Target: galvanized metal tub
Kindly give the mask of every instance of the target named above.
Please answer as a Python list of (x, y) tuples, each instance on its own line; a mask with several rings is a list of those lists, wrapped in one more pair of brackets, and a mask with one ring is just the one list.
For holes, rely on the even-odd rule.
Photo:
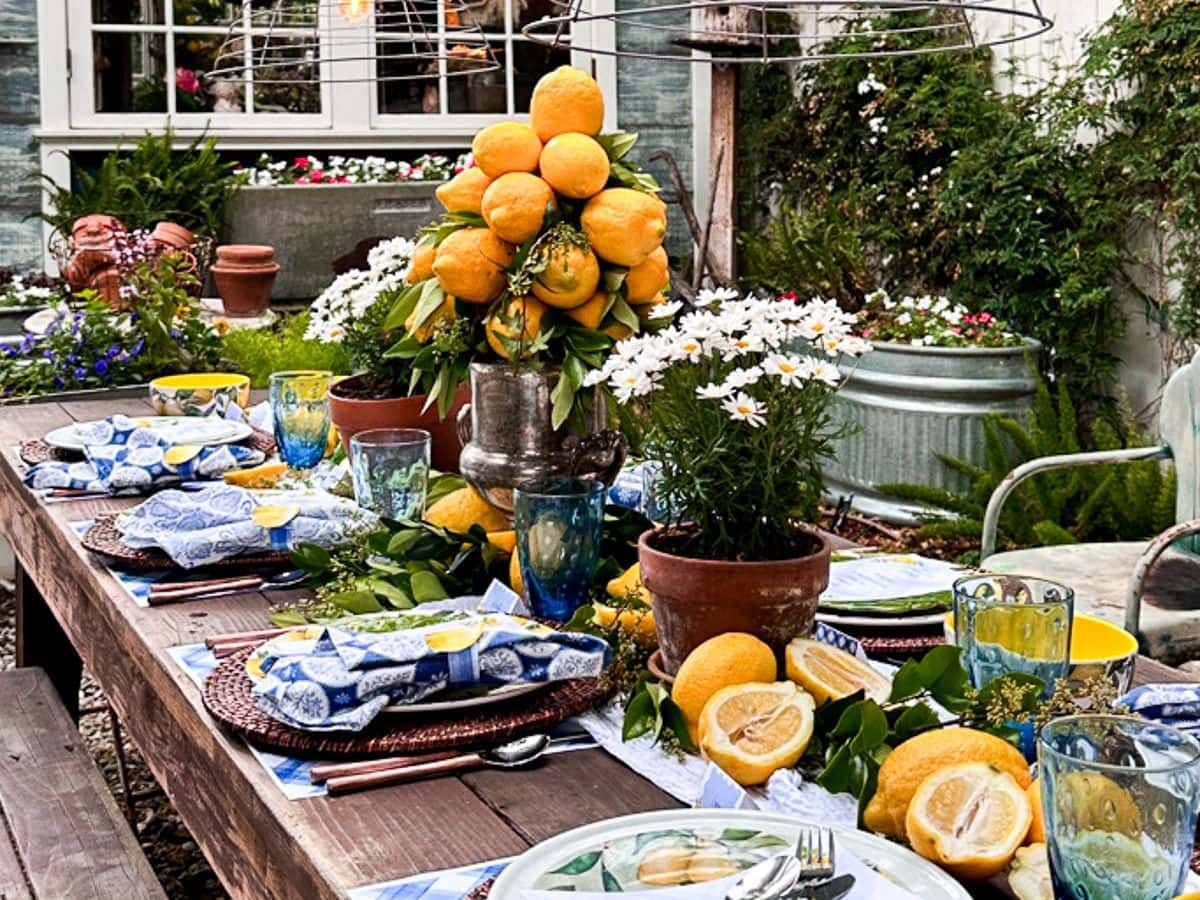
[(275, 247), (275, 259), (281, 266), (272, 291), (272, 299), (312, 299), (320, 294), (334, 278), (333, 261), (352, 251), (360, 241), (376, 237), (412, 236), (418, 228), (434, 219), (440, 209), (434, 192), (441, 183), (427, 180), (381, 184), (249, 186), (238, 189), (227, 207), (225, 221), (226, 243), (265, 244)]
[(939, 462), (938, 453), (981, 463), (985, 460), (982, 417), (994, 413), (1022, 418), (1032, 404), (1041, 344), (1030, 338), (1022, 348), (956, 348), (924, 347), (878, 342), (872, 352), (841, 368), (846, 380), (834, 403), (837, 421), (856, 427), (857, 431), (835, 443), (835, 457), (824, 466), (827, 493), (837, 497), (853, 493), (855, 509), (897, 524), (915, 524), (920, 507), (880, 493), (875, 486), (897, 482), (921, 484), (958, 492), (970, 486), (967, 479)]

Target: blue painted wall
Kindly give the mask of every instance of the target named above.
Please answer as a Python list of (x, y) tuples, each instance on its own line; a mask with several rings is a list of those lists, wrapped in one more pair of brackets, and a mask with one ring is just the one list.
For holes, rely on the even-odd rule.
[(36, 19), (35, 0), (0, 0), (0, 265), (24, 267), (40, 267), (40, 222), (24, 219), (40, 207), (38, 175), (39, 161), (33, 133), (39, 122)]

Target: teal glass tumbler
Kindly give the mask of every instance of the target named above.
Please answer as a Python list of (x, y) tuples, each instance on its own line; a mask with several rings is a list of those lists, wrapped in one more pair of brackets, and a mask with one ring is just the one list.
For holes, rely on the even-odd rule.
[(1054, 683), (1068, 674), (1074, 593), (1070, 587), (1049, 580), (1025, 576), (991, 574), (959, 578), (953, 585), (955, 639), (962, 652), (962, 661), (972, 684), (977, 690), (996, 677), (1012, 673), (1035, 675), (1046, 684), (1046, 697), (1053, 691)]
[(427, 495), (431, 453), (431, 435), (427, 430), (408, 428), (382, 428), (357, 432), (350, 440), (350, 462), (356, 502), (359, 506), (391, 519), (419, 521), (424, 515)]
[(1182, 892), (1192, 855), (1200, 785), (1200, 742), (1185, 732), (1153, 721), (1119, 715), (1079, 715), (1056, 719), (1043, 726), (1039, 736), (1039, 772), (1051, 876), (1055, 900), (1168, 900)]
[(522, 580), (534, 616), (566, 622), (582, 604), (588, 602), (599, 560), (606, 488), (602, 481), (561, 478), (515, 488), (513, 496), (515, 529)]
[(316, 466), (325, 456), (331, 424), (329, 400), (329, 389), (332, 382), (332, 373), (327, 371), (302, 370), (273, 373), (269, 379), (269, 394), (274, 424), (274, 433), (279, 454), (283, 462), (294, 468), (307, 469)]

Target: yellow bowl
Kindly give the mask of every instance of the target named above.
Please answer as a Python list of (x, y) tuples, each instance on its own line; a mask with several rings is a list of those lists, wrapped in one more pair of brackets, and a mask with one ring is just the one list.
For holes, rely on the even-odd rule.
[[(1095, 616), (1076, 613), (1072, 622), (1069, 681), (1081, 682), (1101, 677), (1107, 678), (1122, 695), (1131, 687), (1138, 650), (1137, 640), (1123, 629)], [(952, 611), (944, 616), (944, 629), (948, 643), (955, 644), (954, 615)]]
[(166, 376), (153, 380), (150, 384), (151, 401), (158, 415), (193, 416), (224, 415), (230, 405), (248, 406), (250, 393), (250, 379), (244, 375), (229, 373), (202, 373)]

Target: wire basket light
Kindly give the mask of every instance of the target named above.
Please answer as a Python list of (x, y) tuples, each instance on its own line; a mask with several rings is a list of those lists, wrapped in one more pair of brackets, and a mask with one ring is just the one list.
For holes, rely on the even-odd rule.
[(466, 0), (296, 0), (242, 0), (241, 14), (228, 22), (228, 30), (205, 77), (206, 81), (264, 85), (412, 81), (471, 75), (501, 70), (502, 66), (480, 25), (472, 23), (472, 12), (484, 4)]
[[(522, 33), (533, 41), (550, 46), (567, 46), (576, 51), (619, 57), (702, 64), (773, 63), (808, 63), (847, 58), (875, 58), (970, 50), (1012, 43), (1045, 33), (1054, 25), (1036, 0), (880, 0), (850, 3), (845, 0), (674, 0), (600, 11), (597, 0), (550, 0), (556, 13), (523, 26)], [(622, 38), (613, 46), (588, 40), (585, 36), (602, 32), (595, 22), (615, 26)]]

